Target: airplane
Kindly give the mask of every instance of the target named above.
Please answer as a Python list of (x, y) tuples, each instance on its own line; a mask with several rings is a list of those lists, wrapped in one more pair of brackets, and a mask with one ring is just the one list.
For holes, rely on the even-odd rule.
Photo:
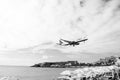
[[(58, 45), (67, 46), (70, 45), (70, 46), (73, 46), (73, 47), (80, 44), (80, 42), (84, 42), (88, 40), (86, 37), (85, 39), (80, 39), (76, 41), (68, 41), (68, 40), (60, 39)], [(66, 42), (64, 43), (64, 42)], [(66, 43), (66, 44), (65, 44)]]

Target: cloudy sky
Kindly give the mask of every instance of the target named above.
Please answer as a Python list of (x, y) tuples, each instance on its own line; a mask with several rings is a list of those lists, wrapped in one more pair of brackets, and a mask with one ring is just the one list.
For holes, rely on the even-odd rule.
[[(41, 62), (50, 61), (58, 61), (77, 60), (80, 62), (93, 62), (101, 58), (114, 55), (115, 56), (120, 56), (120, 4), (120, 0), (0, 0), (0, 65), (30, 65)], [(76, 40), (85, 37), (89, 38), (87, 39), (89, 40), (85, 43), (80, 43), (80, 45), (74, 47), (70, 46), (61, 46), (55, 44), (58, 43), (59, 39), (62, 38), (68, 40)]]

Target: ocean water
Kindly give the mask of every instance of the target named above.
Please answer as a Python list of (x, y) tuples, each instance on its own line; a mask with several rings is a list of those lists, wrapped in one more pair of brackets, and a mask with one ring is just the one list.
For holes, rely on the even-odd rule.
[(20, 67), (16, 66), (18, 67), (12, 66), (0, 66), (0, 80), (56, 80), (57, 77), (59, 77), (61, 72), (65, 70), (75, 70), (75, 68), (42, 68), (28, 67)]

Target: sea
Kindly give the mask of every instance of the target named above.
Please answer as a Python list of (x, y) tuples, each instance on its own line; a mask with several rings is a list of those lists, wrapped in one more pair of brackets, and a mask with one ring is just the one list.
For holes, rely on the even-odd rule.
[(57, 77), (61, 76), (60, 73), (66, 70), (74, 70), (78, 68), (45, 68), (35, 67), (21, 66), (0, 66), (0, 80), (56, 80), (57, 78)]

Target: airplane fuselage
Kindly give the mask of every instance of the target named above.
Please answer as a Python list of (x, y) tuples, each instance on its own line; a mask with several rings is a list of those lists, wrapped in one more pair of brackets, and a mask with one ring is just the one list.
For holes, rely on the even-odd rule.
[(79, 42), (71, 41), (73, 42), (69, 42), (69, 45), (74, 45), (72, 46), (79, 45)]
[[(73, 46), (78, 45), (81, 43), (79, 42), (84, 42), (88, 40), (89, 39), (85, 39), (78, 41), (69, 41), (61, 39), (59, 42), (60, 42), (59, 45), (65, 45), (63, 46), (72, 45)], [(66, 44), (64, 44), (63, 41), (66, 42), (68, 43)]]

